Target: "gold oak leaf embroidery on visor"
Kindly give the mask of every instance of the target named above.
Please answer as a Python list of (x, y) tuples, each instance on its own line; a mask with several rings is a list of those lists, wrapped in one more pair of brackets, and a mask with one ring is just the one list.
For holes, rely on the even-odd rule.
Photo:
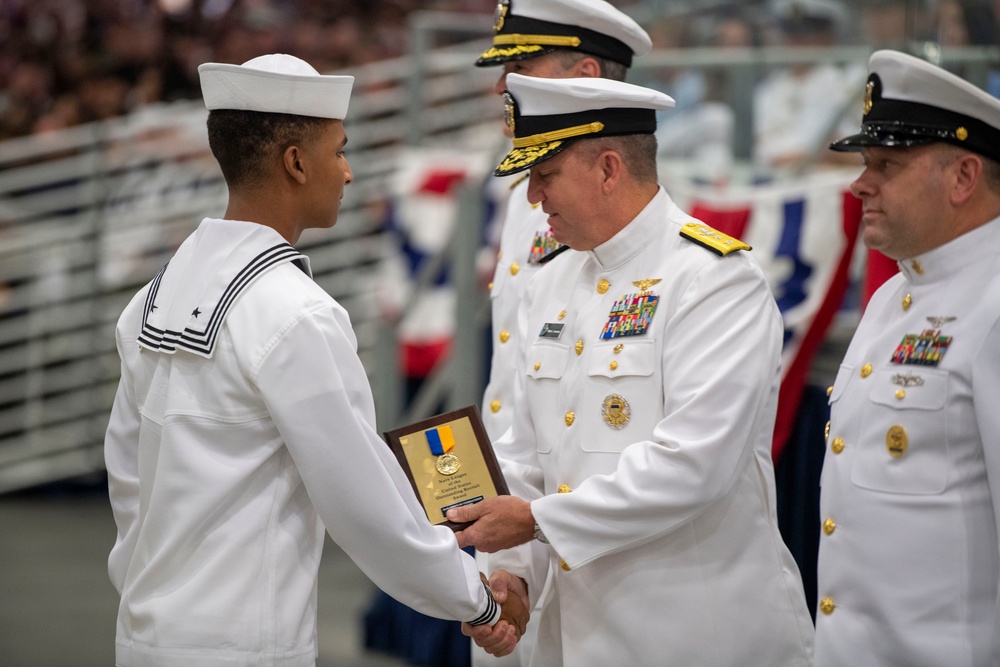
[(538, 45), (519, 45), (506, 48), (502, 48), (492, 47), (482, 54), (481, 58), (485, 60), (501, 57), (506, 57), (521, 54), (531, 53), (541, 51), (543, 47)]
[(544, 145), (519, 148), (513, 149), (498, 167), (497, 171), (502, 172), (520, 168), (529, 165), (562, 146), (563, 141), (554, 141)]

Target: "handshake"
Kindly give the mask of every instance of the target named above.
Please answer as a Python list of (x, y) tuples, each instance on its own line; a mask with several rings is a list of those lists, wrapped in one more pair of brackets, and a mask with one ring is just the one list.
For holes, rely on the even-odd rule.
[[(490, 553), (522, 544), (534, 539), (535, 522), (528, 502), (513, 496), (504, 495), (486, 499), (471, 505), (450, 509), (447, 514), (448, 520), (467, 525), (455, 534), (461, 547), (474, 546), (482, 552)], [(499, 658), (512, 652), (525, 629), (529, 615), (529, 603), (527, 586), (524, 580), (504, 570), (497, 570), (492, 573), (488, 583), (497, 602), (501, 604), (501, 619), (493, 627), (462, 625), (462, 632), (490, 654)]]
[(529, 603), (527, 589), (524, 580), (504, 570), (496, 570), (488, 580), (481, 572), (481, 580), (490, 587), (494, 598), (501, 608), (500, 620), (491, 627), (487, 625), (472, 626), (467, 623), (462, 623), (462, 632), (488, 653), (497, 657), (501, 657), (510, 654), (525, 631), (529, 618)]

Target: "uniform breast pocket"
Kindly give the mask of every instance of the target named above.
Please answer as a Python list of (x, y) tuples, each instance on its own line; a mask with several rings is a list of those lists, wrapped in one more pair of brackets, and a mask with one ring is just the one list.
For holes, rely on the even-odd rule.
[(527, 403), (533, 415), (536, 426), (541, 432), (537, 434), (536, 441), (539, 452), (546, 453), (551, 450), (553, 442), (556, 438), (555, 434), (548, 432), (557, 421), (551, 417), (558, 412), (560, 385), (566, 371), (570, 350), (567, 346), (550, 342), (537, 341), (529, 349), (527, 357), (525, 392)]
[(509, 264), (502, 262), (497, 264), (493, 279), (490, 285), (490, 296), (492, 300), (499, 297), (505, 292), (508, 283), (509, 269)]
[(584, 393), (586, 410), (582, 416), (586, 434), (582, 439), (582, 450), (592, 452), (620, 452), (631, 443), (650, 438), (654, 426), (662, 416), (662, 391), (657, 370), (659, 364), (655, 341), (650, 339), (624, 341), (614, 340), (595, 344), (588, 359), (586, 386)]
[(828, 402), (831, 406), (838, 401), (844, 394), (846, 388), (850, 380), (855, 375), (855, 370), (853, 366), (841, 365), (839, 369), (829, 397)]
[(871, 377), (876, 381), (870, 391), (862, 419), (862, 441), (852, 463), (851, 480), (856, 485), (870, 490), (913, 495), (931, 495), (943, 492), (947, 485), (951, 464), (945, 408), (948, 399), (949, 379), (946, 371), (922, 368), (908, 372), (901, 371), (899, 366), (894, 366)]
[[(842, 423), (839, 419), (834, 430), (833, 423), (834, 409), (844, 409), (837, 406), (847, 393), (847, 387), (856, 376), (855, 367), (841, 364), (828, 398), (831, 420), (825, 424), (825, 439), (828, 445), (827, 450), (828, 454), (839, 455), (842, 450), (845, 434), (849, 421)], [(820, 483), (821, 487), (827, 486), (827, 478), (833, 467), (832, 465), (824, 465), (821, 472)], [(829, 447), (830, 443), (833, 443), (833, 448)]]

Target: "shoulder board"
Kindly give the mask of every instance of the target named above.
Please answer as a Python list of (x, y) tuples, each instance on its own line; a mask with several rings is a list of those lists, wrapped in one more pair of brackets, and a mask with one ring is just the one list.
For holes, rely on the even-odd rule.
[(694, 222), (688, 222), (682, 226), (680, 233), (681, 236), (702, 246), (719, 255), (724, 256), (732, 252), (742, 250), (751, 250), (751, 246), (735, 238), (718, 231), (702, 223)]
[(514, 189), (523, 182), (530, 176), (530, 173), (525, 172), (511, 183), (509, 187), (510, 191)]

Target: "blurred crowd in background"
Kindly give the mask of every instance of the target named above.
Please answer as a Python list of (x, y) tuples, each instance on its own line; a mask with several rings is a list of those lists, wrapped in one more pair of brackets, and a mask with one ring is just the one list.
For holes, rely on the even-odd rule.
[[(488, 15), (494, 10), (493, 0), (123, 0), (0, 0), (0, 140), (116, 117), (152, 103), (199, 98), (197, 64), (208, 61), (240, 63), (265, 52), (285, 52), (304, 58), (322, 72), (342, 70), (367, 62), (404, 55), (408, 44), (408, 15), (415, 10), (444, 10)], [(841, 43), (895, 46), (920, 38), (946, 47), (998, 43), (999, 0), (883, 0), (819, 3), (840, 6), (827, 12), (844, 14), (827, 22), (799, 21), (799, 29), (785, 30), (768, 2), (659, 2), (655, 0), (632, 0), (615, 4), (643, 19), (659, 49), (701, 46), (826, 45)], [(681, 102), (686, 91), (666, 90)]]
[(417, 8), (482, 13), (492, 13), (492, 0), (127, 0), (0, 0), (0, 140), (115, 117), (154, 102), (200, 98), (197, 65), (208, 61), (240, 63), (263, 53), (284, 52), (299, 56), (324, 73), (404, 54), (407, 43), (407, 16)]

